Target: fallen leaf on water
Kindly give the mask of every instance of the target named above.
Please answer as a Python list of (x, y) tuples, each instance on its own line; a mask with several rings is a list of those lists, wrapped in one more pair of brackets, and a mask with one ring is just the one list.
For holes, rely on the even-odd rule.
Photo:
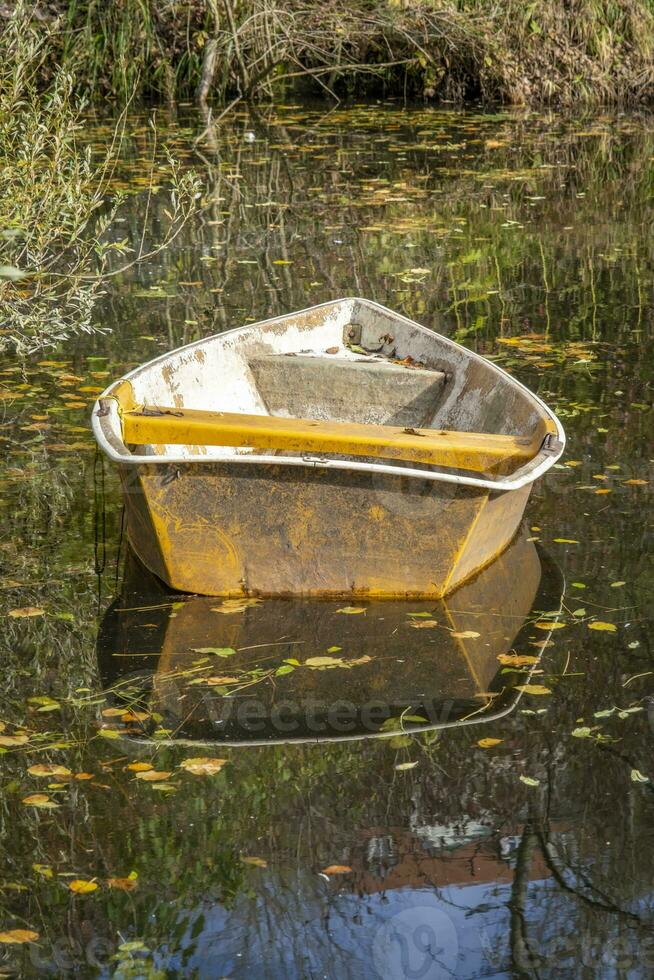
[(591, 728), (585, 726), (576, 728), (571, 732), (572, 736), (578, 738), (586, 738), (590, 737), (591, 733)]
[(262, 600), (253, 598), (245, 598), (241, 599), (224, 600), (219, 606), (211, 608), (211, 611), (226, 614), (235, 614), (244, 612), (247, 608), (261, 604)]
[(645, 783), (649, 782), (649, 778), (636, 769), (631, 769), (631, 781), (639, 783)]
[(111, 888), (128, 892), (135, 890), (138, 886), (137, 875), (134, 873), (128, 877), (112, 877), (107, 879), (107, 885)]
[(0, 943), (7, 944), (21, 944), (29, 942), (33, 942), (39, 939), (39, 933), (28, 929), (14, 929), (0, 932)]
[(303, 666), (313, 669), (318, 669), (349, 668), (370, 662), (371, 657), (367, 655), (363, 655), (362, 657), (351, 660), (345, 660), (341, 658), (326, 656), (322, 656), (309, 658), (305, 661)]
[(609, 584), (613, 588), (619, 588), (625, 585), (627, 583), (624, 581), (616, 581)]
[(152, 770), (153, 768), (152, 764), (144, 762), (139, 761), (128, 764), (125, 769), (138, 773), (139, 772), (144, 772)]
[(560, 538), (557, 538), (553, 539), (555, 543), (557, 543), (579, 544), (579, 541), (575, 539)]
[(438, 621), (431, 619), (422, 619), (422, 620), (410, 623), (411, 628), (418, 629), (432, 629), (438, 626)]
[(121, 720), (126, 723), (129, 723), (147, 720), (150, 716), (150, 713), (146, 712), (130, 711), (126, 711), (121, 716)]
[(51, 879), (54, 877), (54, 873), (51, 867), (47, 865), (40, 863), (35, 863), (31, 866), (35, 872), (39, 874), (43, 877), (47, 879)]
[(77, 879), (73, 879), (68, 886), (69, 890), (76, 894), (87, 894), (95, 891), (98, 887), (97, 882), (89, 880)]
[(234, 648), (228, 647), (206, 647), (204, 648), (192, 648), (192, 652), (204, 654), (212, 654), (222, 658), (228, 657), (233, 655), (237, 652)]
[(49, 777), (54, 776), (65, 777), (72, 776), (72, 771), (64, 766), (53, 764), (37, 764), (29, 767), (27, 771), (30, 775), (40, 777)]
[(554, 630), (563, 628), (567, 625), (559, 621), (548, 621), (545, 620), (534, 623), (534, 627), (543, 630)]
[(546, 695), (552, 693), (550, 689), (543, 685), (539, 684), (527, 684), (525, 685), (517, 686), (515, 689), (531, 695)]
[(411, 762), (407, 762), (398, 764), (394, 767), (396, 771), (405, 771), (410, 770), (414, 768), (418, 765), (418, 761)]
[(39, 607), (35, 607), (27, 606), (29, 607), (16, 608), (9, 611), (9, 616), (15, 618), (25, 618), (41, 616), (45, 614), (45, 610)]
[(588, 624), (588, 628), (593, 630), (600, 631), (617, 632), (617, 627), (612, 623), (601, 621), (595, 621)]
[(477, 744), (480, 747), (484, 749), (491, 748), (503, 742), (503, 739), (495, 738), (491, 737), (487, 737), (479, 740)]
[(173, 774), (168, 771), (157, 771), (153, 769), (149, 769), (151, 770), (136, 772), (135, 779), (150, 782), (160, 782), (168, 779)]
[(331, 865), (323, 869), (322, 868), (322, 873), (328, 875), (332, 875), (352, 873), (353, 869), (349, 866), (341, 865)]
[(647, 485), (649, 481), (641, 479), (629, 479), (622, 482), (626, 485), (639, 486)]
[(520, 781), (529, 786), (534, 787), (540, 785), (540, 780), (527, 776), (520, 775)]
[(102, 711), (102, 717), (117, 717), (123, 715), (125, 711), (125, 708), (108, 707)]
[(517, 666), (515, 667), (530, 665), (537, 663), (539, 659), (535, 656), (525, 655), (499, 654), (496, 659), (503, 665), (508, 666)]
[(352, 615), (364, 613), (366, 612), (366, 607), (361, 607), (347, 606), (336, 610), (336, 614), (337, 613)]
[(265, 868), (269, 865), (266, 860), (262, 858), (254, 856), (242, 856), (241, 861), (249, 865), (261, 868)]
[(19, 734), (15, 735), (0, 735), (0, 746), (17, 746), (26, 744), (29, 740), (28, 736), (24, 734)]
[[(240, 678), (231, 676), (212, 676), (207, 678), (206, 679), (206, 683), (211, 686), (226, 684), (230, 684), (239, 682)], [(290, 670), (294, 669), (289, 667), (289, 671)]]
[(481, 634), (475, 631), (471, 630), (467, 630), (459, 632), (452, 632), (451, 636), (455, 638), (465, 639), (472, 638), (478, 638)]
[(185, 760), (180, 763), (180, 767), (186, 771), (195, 775), (203, 776), (217, 774), (223, 767), (227, 761), (226, 759), (207, 757), (193, 757)]
[(54, 801), (46, 794), (32, 794), (22, 799), (22, 803), (27, 806), (34, 806), (34, 807), (50, 809), (59, 807), (59, 804)]
[(341, 667), (345, 666), (344, 659), (328, 656), (311, 657), (304, 662), (304, 666), (315, 669), (327, 669)]
[(74, 779), (81, 781), (88, 780), (93, 778), (93, 774), (85, 772), (74, 773)]

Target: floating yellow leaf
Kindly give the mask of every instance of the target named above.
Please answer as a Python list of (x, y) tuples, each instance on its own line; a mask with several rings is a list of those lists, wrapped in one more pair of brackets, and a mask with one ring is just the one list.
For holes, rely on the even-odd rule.
[(150, 769), (146, 771), (140, 771), (135, 773), (135, 778), (144, 781), (160, 782), (168, 779), (173, 774), (168, 771), (157, 771), (153, 769)]
[(323, 869), (322, 873), (327, 875), (331, 875), (346, 874), (350, 873), (354, 870), (350, 866), (340, 865), (331, 865)]
[(231, 676), (213, 676), (206, 678), (206, 683), (211, 686), (236, 683), (239, 682), (240, 678)]
[(418, 765), (418, 760), (410, 762), (406, 762), (398, 764), (394, 767), (396, 771), (405, 771), (410, 770), (414, 768)]
[(54, 873), (51, 867), (48, 866), (41, 863), (35, 863), (31, 866), (35, 872), (39, 874), (43, 877), (47, 879), (51, 879), (54, 877)]
[(544, 621), (539, 621), (533, 624), (535, 628), (543, 630), (551, 630), (562, 629), (567, 625), (565, 623), (558, 621), (552, 621), (542, 620)]
[(336, 610), (337, 613), (352, 615), (364, 613), (366, 612), (366, 607), (347, 606)]
[(24, 805), (42, 808), (50, 809), (58, 807), (60, 805), (54, 801), (53, 801), (47, 794), (31, 794), (21, 800)]
[(68, 884), (69, 890), (76, 894), (87, 894), (95, 891), (98, 887), (97, 882), (91, 880), (75, 879)]
[(125, 711), (125, 708), (110, 707), (103, 710), (102, 713), (102, 717), (118, 717), (123, 715)]
[(488, 737), (479, 740), (477, 744), (480, 747), (484, 749), (491, 748), (503, 742), (503, 739)]
[(411, 628), (418, 629), (432, 629), (438, 627), (438, 621), (431, 619), (421, 619), (417, 621), (413, 621), (409, 624)]
[(452, 637), (460, 639), (478, 638), (481, 634), (475, 631), (471, 630), (466, 630), (459, 632), (452, 632), (451, 635)]
[(527, 776), (520, 775), (520, 781), (529, 786), (534, 787), (540, 785), (540, 780)]
[(641, 486), (648, 485), (649, 481), (641, 479), (630, 479), (623, 481), (625, 485), (637, 486)]
[(235, 614), (244, 612), (248, 608), (260, 604), (262, 600), (254, 598), (244, 598), (240, 599), (224, 600), (219, 606), (211, 608), (211, 611), (226, 614)]
[(45, 610), (39, 607), (35, 607), (27, 606), (29, 607), (16, 608), (9, 611), (9, 616), (15, 618), (27, 618), (41, 616), (45, 614)]
[(131, 711), (124, 712), (121, 716), (121, 720), (126, 723), (131, 723), (145, 720), (151, 717), (149, 712), (141, 712), (135, 711), (129, 710)]
[(18, 734), (14, 735), (0, 735), (0, 746), (4, 746), (8, 747), (22, 745), (26, 744), (29, 740), (28, 736), (24, 734)]
[(632, 782), (645, 783), (649, 782), (649, 778), (636, 769), (632, 769), (630, 774)]
[(321, 656), (309, 658), (304, 662), (304, 666), (314, 669), (329, 669), (346, 666), (343, 659), (329, 656)]
[(219, 758), (207, 757), (195, 757), (184, 760), (179, 766), (191, 774), (202, 776), (217, 774), (221, 770), (228, 760)]
[(130, 877), (119, 878), (121, 877), (112, 877), (107, 880), (107, 884), (110, 888), (128, 892), (135, 890), (138, 886), (138, 882), (135, 877)]
[(552, 693), (550, 689), (543, 685), (539, 684), (527, 684), (525, 685), (517, 686), (515, 689), (531, 695), (546, 695)]
[(598, 631), (617, 632), (617, 627), (613, 623), (601, 621), (595, 621), (588, 624), (588, 628), (594, 630)]
[(242, 862), (255, 867), (266, 868), (268, 865), (266, 860), (262, 858), (254, 856), (242, 856), (241, 859)]
[(555, 538), (554, 541), (556, 543), (579, 544), (579, 541), (575, 539), (559, 538)]
[(134, 772), (144, 772), (152, 770), (153, 768), (152, 764), (145, 762), (140, 761), (136, 761), (127, 765), (126, 768), (127, 769)]
[(63, 766), (54, 764), (37, 764), (29, 767), (27, 771), (30, 775), (38, 777), (50, 777), (54, 776), (63, 777), (73, 776), (71, 770)]
[(22, 944), (35, 941), (39, 939), (39, 933), (28, 929), (14, 929), (0, 932), (0, 943), (7, 944)]
[(497, 659), (502, 665), (520, 667), (534, 664), (538, 662), (537, 656), (525, 655), (499, 654)]

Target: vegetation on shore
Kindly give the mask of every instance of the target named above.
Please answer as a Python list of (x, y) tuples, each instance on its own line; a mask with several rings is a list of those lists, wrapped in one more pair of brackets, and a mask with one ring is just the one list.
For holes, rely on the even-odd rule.
[[(3, 193), (0, 202), (0, 352), (9, 349), (24, 353), (55, 345), (75, 334), (94, 331), (92, 314), (97, 298), (108, 277), (165, 247), (175, 238), (195, 208), (196, 180), (190, 172), (182, 176), (175, 161), (169, 157), (168, 180), (171, 189), (167, 213), (168, 223), (158, 242), (146, 250), (143, 240), (136, 249), (108, 234), (123, 198), (113, 182), (125, 115), (121, 116), (97, 160), (82, 139), (84, 103), (76, 96), (74, 75), (58, 66), (44, 90), (37, 84), (48, 58), (51, 33), (37, 30), (23, 4), (18, 4), (0, 39), (0, 165), (3, 177)], [(118, 265), (111, 256), (120, 256)]]
[(74, 73), (79, 86), (120, 99), (137, 90), (144, 94), (170, 97), (195, 94), (202, 100), (268, 97), (300, 79), (330, 96), (369, 93), (460, 102), (467, 99), (508, 102), (513, 104), (644, 103), (654, 96), (654, 3), (650, 0), (503, 0), (328, 0), (322, 4), (304, 0), (212, 0), (127, 0), (109, 4), (94, 0), (55, 0), (31, 8), (34, 24), (48, 32), (49, 55), (41, 67), (44, 77), (57, 64)]

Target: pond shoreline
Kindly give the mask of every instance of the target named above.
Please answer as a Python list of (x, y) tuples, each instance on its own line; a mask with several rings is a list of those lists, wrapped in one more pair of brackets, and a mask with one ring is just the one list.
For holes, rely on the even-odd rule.
[(235, 101), (288, 96), (298, 85), (334, 102), (346, 96), (406, 96), (433, 104), (478, 102), (534, 106), (648, 105), (654, 98), (654, 12), (647, 0), (615, 5), (605, 0), (580, 0), (574, 6), (561, 0), (538, 0), (526, 6), (515, 0), (497, 4), (487, 0), (390, 0), (372, 5), (364, 0), (334, 0), (326, 5), (293, 0), (281, 7), (258, 0), (213, 0), (207, 3), (164, 4), (157, 0), (111, 4), (57, 0), (46, 7), (0, 9), (0, 24), (14, 17), (26, 19), (47, 39), (48, 52), (39, 69), (46, 84), (56, 64), (73, 74), (79, 91), (122, 101), (136, 94), (169, 98), (214, 99), (226, 105)]

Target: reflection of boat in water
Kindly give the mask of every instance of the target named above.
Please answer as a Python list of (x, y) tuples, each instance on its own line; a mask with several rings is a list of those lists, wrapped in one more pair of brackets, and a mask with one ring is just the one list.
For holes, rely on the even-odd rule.
[(478, 721), (511, 710), (518, 696), (506, 690), (500, 657), (515, 647), (538, 657), (546, 634), (539, 633), (539, 647), (522, 646), (524, 624), (534, 606), (547, 610), (560, 608), (560, 575), (542, 567), (546, 560), (522, 534), (497, 561), (447, 599), (414, 602), (386, 600), (349, 607), (335, 601), (299, 600), (221, 600), (172, 594), (130, 554), (122, 591), (105, 614), (98, 637), (98, 655), (103, 682), (118, 704), (137, 707), (137, 712), (126, 716), (131, 734), (147, 734), (154, 714), (171, 737), (213, 741), (248, 742), (361, 737)]

